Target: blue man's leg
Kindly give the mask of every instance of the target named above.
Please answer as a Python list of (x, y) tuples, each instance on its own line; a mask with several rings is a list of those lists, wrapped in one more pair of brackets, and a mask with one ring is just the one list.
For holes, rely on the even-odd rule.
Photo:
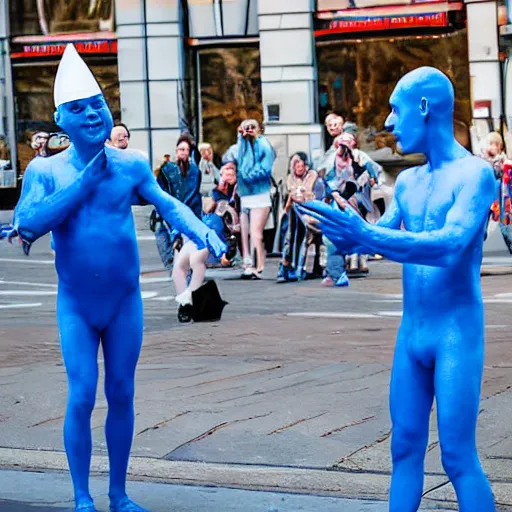
[(116, 316), (105, 330), (102, 336), (102, 341), (105, 364), (105, 392), (108, 404), (108, 411), (105, 430), (110, 464), (110, 485), (109, 494), (112, 512), (144, 511), (128, 499), (126, 493), (126, 476), (134, 428), (134, 405), (135, 371), (142, 344), (143, 330), (143, 309), (140, 291), (138, 288), (126, 297), (120, 305)]
[(429, 419), (434, 396), (433, 377), (433, 371), (422, 366), (409, 355), (407, 348), (407, 339), (399, 332), (395, 353), (392, 373), (390, 395), (390, 404), (392, 424), (392, 437), (391, 446), (393, 465), (389, 510), (391, 512), (416, 512), (420, 505), (424, 480), (424, 459), (428, 441), (429, 425)]
[[(64, 427), (64, 441), (74, 488), (76, 508), (81, 510), (94, 511), (92, 498), (89, 492), (89, 476), (92, 447), (91, 426), (90, 421), (95, 402), (98, 375), (97, 358), (100, 337), (98, 332), (84, 321), (65, 293), (59, 291), (57, 310), (62, 353), (68, 378), (68, 401)], [(88, 504), (92, 508), (86, 508)]]
[(438, 425), (443, 466), (455, 489), (461, 512), (492, 512), (496, 510), (490, 484), (482, 469), (476, 449), (476, 426), (479, 408), (480, 390), (484, 362), (483, 335), (478, 347), (471, 341), (471, 333), (445, 333), (450, 342), (442, 347), (436, 361), (435, 382)]

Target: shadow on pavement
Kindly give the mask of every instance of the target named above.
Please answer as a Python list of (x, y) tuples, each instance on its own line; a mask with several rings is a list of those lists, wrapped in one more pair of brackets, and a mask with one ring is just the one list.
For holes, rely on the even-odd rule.
[(64, 512), (68, 512), (72, 509), (57, 507), (37, 506), (26, 503), (16, 502), (10, 501), (0, 500), (0, 510), (3, 512), (57, 512), (59, 511)]

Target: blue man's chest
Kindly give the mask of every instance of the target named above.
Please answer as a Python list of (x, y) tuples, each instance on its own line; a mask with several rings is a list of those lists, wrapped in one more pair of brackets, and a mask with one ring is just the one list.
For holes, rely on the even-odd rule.
[(417, 173), (414, 180), (409, 180), (406, 186), (400, 195), (399, 201), (405, 228), (413, 232), (439, 230), (445, 223), (447, 215), (454, 203), (461, 186), (455, 176), (447, 176), (447, 172), (431, 173)]
[[(113, 164), (109, 162), (105, 171), (105, 175), (95, 182), (87, 196), (78, 210), (96, 211), (101, 212), (109, 211), (113, 213), (117, 211), (123, 211), (131, 204), (134, 193), (135, 185), (133, 178), (129, 174)], [(63, 189), (69, 187), (80, 177), (81, 173), (75, 167), (68, 163), (60, 167), (54, 171), (54, 184), (55, 190)]]

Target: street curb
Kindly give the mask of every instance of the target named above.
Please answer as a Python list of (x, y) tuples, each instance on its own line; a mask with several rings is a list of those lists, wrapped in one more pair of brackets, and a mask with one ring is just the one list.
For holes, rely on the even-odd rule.
[[(383, 473), (359, 473), (335, 470), (208, 463), (179, 461), (170, 461), (156, 458), (132, 457), (129, 465), (128, 474), (130, 480), (149, 481), (168, 484), (226, 488), (317, 496), (335, 497), (349, 499), (387, 501), (390, 475)], [(4, 448), (0, 448), (0, 470), (67, 472), (68, 468), (65, 452)], [(458, 510), (454, 492), (445, 475), (437, 474), (425, 474), (424, 501), (439, 510)], [(502, 481), (492, 481), (492, 488), (500, 511), (510, 511), (512, 504), (512, 482)], [(92, 456), (91, 474), (108, 474), (108, 456)]]
[(483, 276), (493, 276), (508, 275), (512, 275), (512, 266), (499, 266), (493, 267), (491, 266), (487, 267), (483, 266), (481, 269), (480, 275)]
[[(138, 457), (132, 457), (129, 466), (129, 478), (133, 480), (149, 480), (173, 484), (230, 488), (260, 491), (281, 492), (322, 496), (382, 500), (387, 500), (390, 476), (386, 474), (358, 473), (316, 469), (236, 465), (210, 463), (175, 461)], [(29, 471), (68, 471), (68, 465), (65, 453), (52, 451), (0, 448), (0, 469), (13, 469)], [(108, 456), (92, 456), (91, 473), (101, 474), (108, 473)], [(446, 482), (446, 476), (427, 476), (425, 480), (426, 489), (431, 489)]]

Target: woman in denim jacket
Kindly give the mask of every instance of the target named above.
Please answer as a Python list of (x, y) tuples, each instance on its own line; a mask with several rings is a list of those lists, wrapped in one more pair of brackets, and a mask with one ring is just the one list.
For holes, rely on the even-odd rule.
[[(242, 248), (244, 269), (242, 279), (261, 279), (266, 257), (263, 239), (263, 232), (268, 219), (271, 207), (271, 184), (272, 168), (275, 158), (275, 153), (270, 143), (260, 132), (260, 127), (258, 122), (254, 120), (246, 120), (240, 125), (237, 148), (237, 173), (238, 193), (241, 200), (242, 216), (241, 214)], [(256, 268), (253, 267), (249, 241), (249, 234), (251, 243), (256, 250)]]

